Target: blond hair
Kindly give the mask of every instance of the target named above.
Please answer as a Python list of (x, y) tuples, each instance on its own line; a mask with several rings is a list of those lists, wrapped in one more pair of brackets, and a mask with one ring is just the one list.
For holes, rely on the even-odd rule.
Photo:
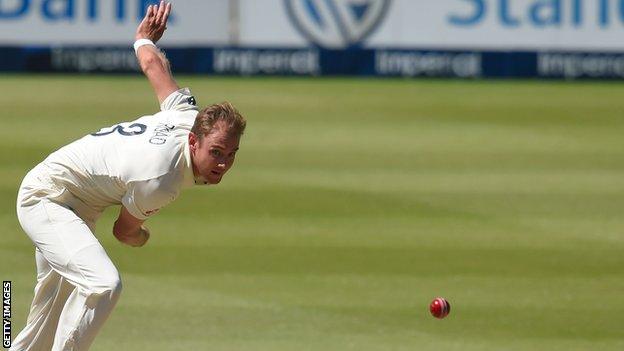
[(225, 122), (228, 136), (241, 136), (244, 132), (246, 125), (246, 120), (232, 104), (228, 102), (223, 102), (218, 104), (214, 104), (207, 107), (200, 111), (196, 117), (194, 124), (191, 130), (201, 140), (206, 135), (210, 134), (212, 131), (216, 122), (221, 121)]

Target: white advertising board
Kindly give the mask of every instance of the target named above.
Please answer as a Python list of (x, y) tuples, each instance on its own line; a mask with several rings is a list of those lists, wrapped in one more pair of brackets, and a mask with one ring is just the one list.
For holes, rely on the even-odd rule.
[[(305, 47), (313, 44), (330, 48), (360, 47), (410, 49), (420, 48), (427, 49), (541, 50), (624, 51), (624, 1), (619, 0), (173, 0), (174, 8), (173, 18), (162, 45), (175, 46), (221, 46), (226, 45), (252, 47)], [(145, 0), (0, 0), (0, 45), (126, 45), (131, 40), (146, 6), (155, 1)]]
[(322, 46), (338, 48), (353, 45), (368, 47), (463, 49), (515, 50), (535, 50), (550, 49), (596, 51), (624, 51), (624, 1), (616, 0), (332, 0), (277, 0), (271, 1), (241, 0), (241, 43), (249, 45), (288, 46), (313, 41)]
[[(133, 41), (136, 28), (143, 16), (148, 5), (158, 1), (136, 0), (0, 0), (0, 45), (127, 45)], [(173, 1), (174, 9), (163, 44), (176, 46), (200, 44), (223, 45), (228, 44), (229, 4), (228, 0), (179, 0)]]
[(384, 23), (368, 41), (369, 46), (386, 45), (397, 47), (425, 47), (512, 50), (522, 49), (531, 50), (554, 49), (592, 51), (624, 51), (624, 2), (619, 0), (466, 0), (424, 1), (394, 0)]

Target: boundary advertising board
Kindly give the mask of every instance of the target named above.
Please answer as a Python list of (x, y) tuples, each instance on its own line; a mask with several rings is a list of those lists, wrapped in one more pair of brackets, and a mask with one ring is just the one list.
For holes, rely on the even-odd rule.
[[(624, 78), (624, 1), (615, 0), (265, 0), (173, 0), (174, 12), (167, 34), (160, 45), (166, 49), (175, 70), (190, 73), (253, 75), (351, 75), (416, 77), (421, 76), (472, 78), (481, 77)], [(129, 72), (138, 70), (130, 42), (136, 26), (152, 0), (0, 0), (0, 71)]]

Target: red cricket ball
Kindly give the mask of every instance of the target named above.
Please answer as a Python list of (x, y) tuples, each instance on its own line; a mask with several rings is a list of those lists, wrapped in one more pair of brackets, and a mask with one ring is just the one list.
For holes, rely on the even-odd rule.
[(440, 297), (437, 297), (431, 302), (430, 307), (430, 311), (433, 316), (440, 319), (445, 318), (450, 312), (451, 307), (449, 302), (444, 298)]

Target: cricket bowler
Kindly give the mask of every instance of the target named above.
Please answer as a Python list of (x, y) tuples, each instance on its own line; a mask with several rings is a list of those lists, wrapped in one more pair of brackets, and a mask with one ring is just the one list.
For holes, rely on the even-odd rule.
[(163, 2), (148, 7), (144, 18), (138, 27), (134, 46), (141, 69), (151, 84), (160, 104), (161, 112), (99, 130), (55, 151), (26, 175), (19, 189), (17, 201), (17, 215), (22, 228), (34, 244), (37, 276), (33, 299), (25, 328), (16, 337), (10, 350), (17, 351), (80, 351), (88, 349), (117, 302), (122, 286), (119, 272), (94, 234), (96, 221), (107, 206), (121, 205), (120, 214), (113, 227), (113, 234), (122, 243), (136, 247), (144, 246), (151, 234), (143, 224), (152, 215), (177, 198), (182, 188), (206, 184), (218, 184), (233, 164), (247, 122), (230, 103), (215, 104), (200, 110), (189, 89), (179, 89), (171, 74), (168, 61), (155, 44), (163, 35), (172, 6)]

